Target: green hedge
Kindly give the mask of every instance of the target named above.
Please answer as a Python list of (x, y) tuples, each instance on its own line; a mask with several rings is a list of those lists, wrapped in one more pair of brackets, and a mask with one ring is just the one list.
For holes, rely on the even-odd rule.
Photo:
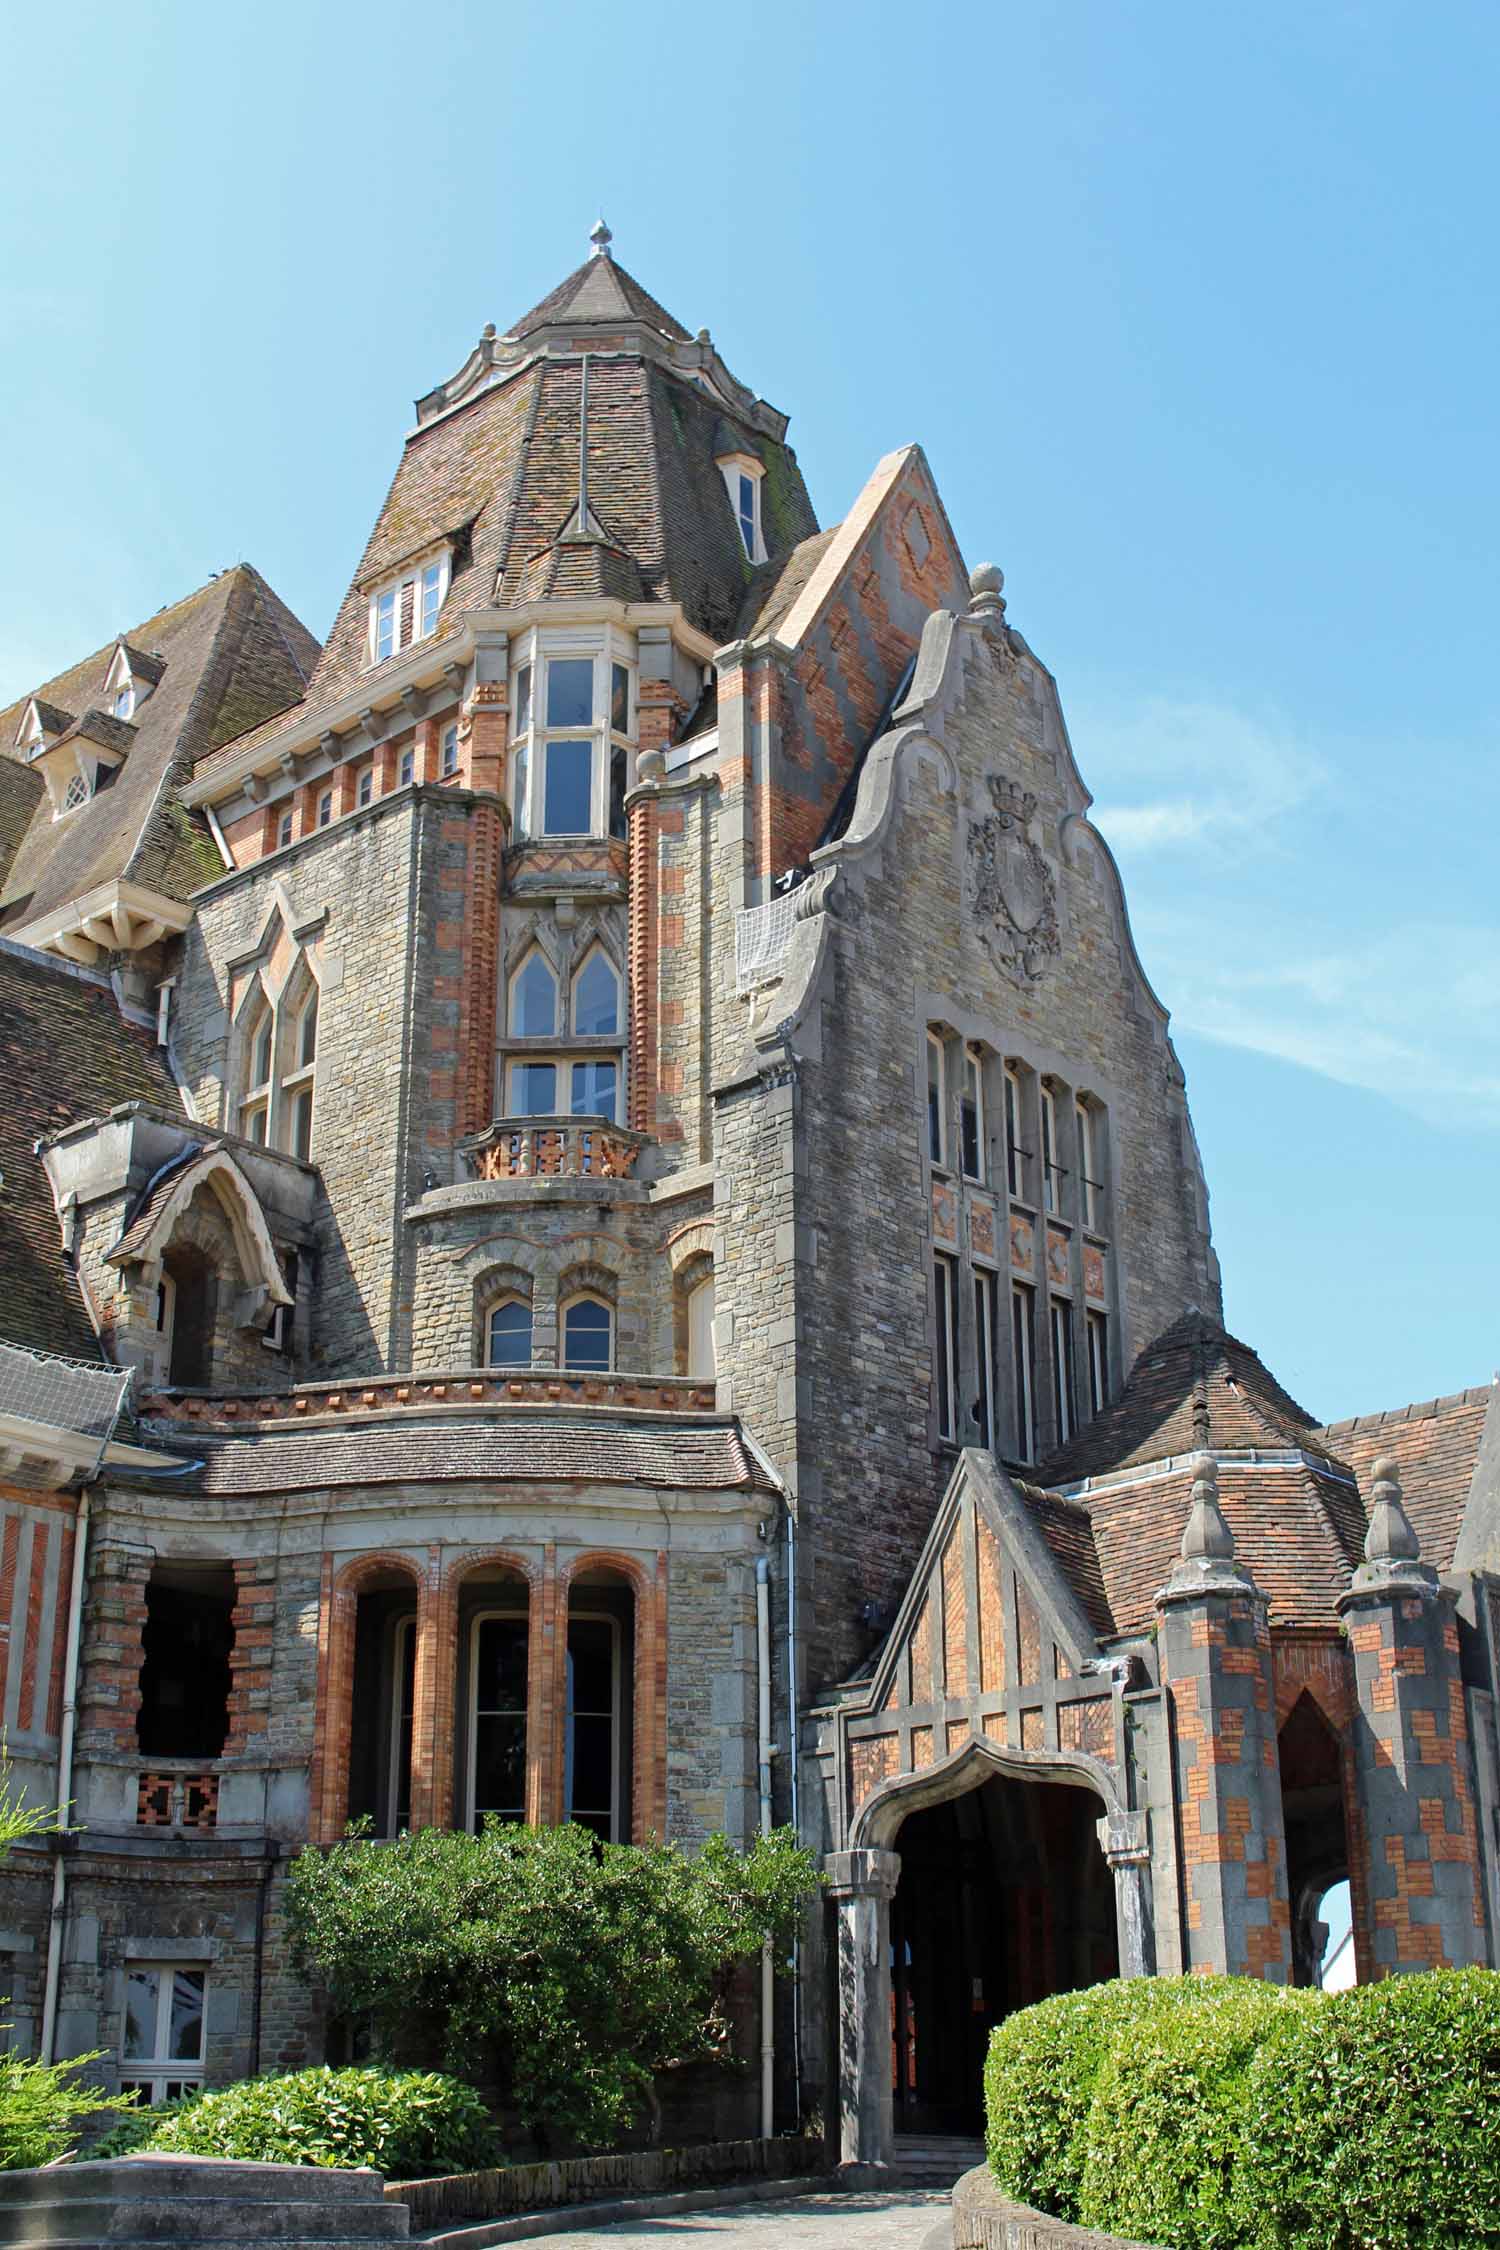
[(1462, 2245), (1500, 2244), (1500, 1972), (1469, 1970), (1402, 1977), (1337, 1995), (1296, 1992), (1239, 1978), (1158, 1979), (1061, 1996), (1009, 2019), (994, 2032), (985, 2075), (990, 2164), (1006, 2193), (1055, 2215), (1183, 2250), (1453, 2250)]
[(986, 2143), (990, 2165), (1005, 2193), (1069, 2221), (1080, 2220), (1085, 2149), (1084, 2132), (1097, 2081), (1119, 2034), (1171, 2008), (1208, 2000), (1224, 1978), (1141, 1978), (1061, 1994), (1009, 2016), (993, 2032), (985, 2066)]
[(484, 2104), (472, 2088), (440, 2073), (321, 2068), (245, 2081), (202, 2096), (163, 2120), (142, 2146), (181, 2153), (333, 2167), (371, 2166), (391, 2178), (411, 2178), (482, 2168), (498, 2161), (496, 2137)]

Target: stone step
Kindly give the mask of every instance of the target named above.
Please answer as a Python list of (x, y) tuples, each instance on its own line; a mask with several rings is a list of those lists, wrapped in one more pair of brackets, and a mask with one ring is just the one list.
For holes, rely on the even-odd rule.
[(85, 2161), (38, 2171), (0, 2172), (0, 2212), (42, 2200), (50, 2203), (225, 2196), (242, 2203), (304, 2201), (375, 2206), (384, 2205), (383, 2176), (371, 2169), (324, 2169), (320, 2167), (256, 2163), (228, 2158), (180, 2157), (165, 2153), (140, 2155), (104, 2161)]
[(227, 2194), (166, 2196), (150, 2191), (133, 2197), (48, 2198), (0, 2209), (0, 2245), (6, 2250), (40, 2244), (73, 2245), (85, 2238), (107, 2241), (129, 2240), (159, 2244), (220, 2243), (231, 2238), (280, 2245), (291, 2239), (368, 2244), (406, 2241), (410, 2212), (398, 2202), (363, 2203), (336, 2196), (321, 2201), (307, 2198), (249, 2199)]

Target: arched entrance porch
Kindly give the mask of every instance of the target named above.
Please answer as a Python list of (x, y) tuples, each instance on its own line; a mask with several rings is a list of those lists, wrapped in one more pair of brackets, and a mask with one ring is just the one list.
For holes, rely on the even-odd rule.
[(1141, 1974), (1151, 1969), (1145, 1817), (1120, 1807), (1113, 1779), (1091, 1758), (1016, 1752), (973, 1738), (953, 1757), (918, 1774), (894, 1777), (870, 1795), (853, 1825), (853, 1848), (826, 1861), (837, 1922), (834, 1956), (841, 2155), (844, 2161), (889, 2162), (894, 2130), (971, 2132), (979, 2121), (983, 2056), (992, 2024), (1023, 2004), (1118, 1973)]

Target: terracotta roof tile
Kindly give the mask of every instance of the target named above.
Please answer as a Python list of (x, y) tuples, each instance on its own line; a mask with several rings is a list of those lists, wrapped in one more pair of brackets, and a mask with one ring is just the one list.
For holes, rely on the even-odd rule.
[(1115, 1631), (1115, 1623), (1088, 1508), (1078, 1501), (1019, 1482), (1016, 1487), (1084, 1610), (1095, 1633), (1106, 1638)]
[(1406, 1511), (1419, 1538), (1423, 1560), (1441, 1572), (1450, 1568), (1474, 1472), (1486, 1415), (1495, 1390), (1488, 1384), (1444, 1397), (1328, 1425), (1317, 1435), (1351, 1465), (1368, 1491), (1374, 1460), (1387, 1453), (1399, 1463)]

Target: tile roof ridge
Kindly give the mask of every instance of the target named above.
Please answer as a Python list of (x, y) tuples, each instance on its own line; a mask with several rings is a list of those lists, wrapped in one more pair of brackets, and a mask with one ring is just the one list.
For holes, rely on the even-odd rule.
[(1343, 1418), (1320, 1426), (1318, 1434), (1324, 1436), (1356, 1434), (1361, 1431), (1406, 1423), (1418, 1419), (1435, 1417), (1440, 1412), (1488, 1402), (1495, 1392), (1499, 1378), (1492, 1378), (1489, 1383), (1468, 1386), (1454, 1393)]

